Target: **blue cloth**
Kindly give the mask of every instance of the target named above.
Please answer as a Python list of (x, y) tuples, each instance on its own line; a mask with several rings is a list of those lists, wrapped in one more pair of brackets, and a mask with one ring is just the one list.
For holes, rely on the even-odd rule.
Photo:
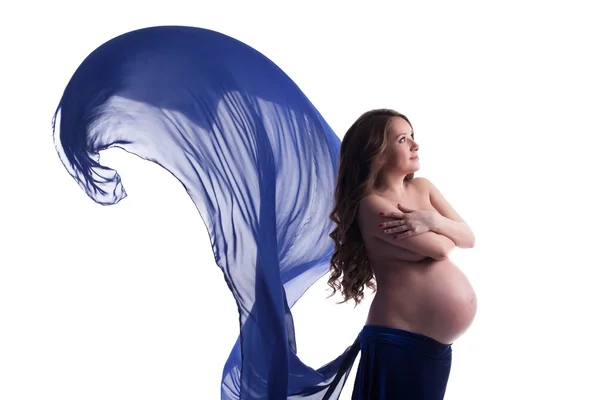
[(443, 400), (451, 368), (452, 356), (452, 349), (451, 344), (443, 344), (427, 336), (399, 329), (372, 325), (366, 325), (360, 333), (360, 359), (352, 397), (352, 400), (386, 400), (391, 399), (426, 400)]
[[(216, 264), (221, 270), (238, 306), (240, 335), (223, 367), (222, 399), (295, 399), (314, 400), (338, 398), (358, 351), (358, 341), (329, 363), (317, 369), (305, 365), (297, 356), (293, 318), (289, 310), (307, 289), (328, 271), (334, 244), (328, 236), (334, 227), (329, 215), (332, 210), (340, 141), (324, 119), (293, 81), (270, 60), (244, 43), (216, 32), (199, 28), (168, 26), (136, 30), (110, 40), (91, 53), (80, 65), (67, 85), (53, 119), (54, 141), (59, 157), (68, 172), (93, 201), (103, 205), (115, 204), (127, 195), (118, 172), (99, 163), (99, 151), (112, 147), (118, 147), (161, 166), (179, 180), (196, 206), (209, 234)], [(96, 246), (93, 251), (110, 251), (110, 247)]]

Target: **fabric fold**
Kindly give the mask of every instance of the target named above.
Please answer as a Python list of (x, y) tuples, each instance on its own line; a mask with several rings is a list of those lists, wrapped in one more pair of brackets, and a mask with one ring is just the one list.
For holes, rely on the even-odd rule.
[(54, 142), (59, 156), (68, 172), (93, 201), (103, 205), (116, 204), (127, 195), (118, 172), (100, 164), (99, 151), (116, 146), (165, 168), (182, 184), (197, 208), (209, 234), (216, 264), (221, 270), (238, 307), (240, 334), (224, 366), (221, 391), (223, 399), (334, 399), (338, 397), (358, 351), (358, 341), (339, 356), (317, 370), (307, 366), (297, 357), (293, 320), (290, 309), (308, 288), (328, 272), (333, 243), (328, 236), (334, 226), (328, 215), (332, 209), (340, 141), (321, 115), (292, 80), (268, 58), (240, 41), (214, 31), (194, 27), (164, 26), (136, 30), (114, 38), (93, 51), (80, 65), (67, 85), (53, 119)]

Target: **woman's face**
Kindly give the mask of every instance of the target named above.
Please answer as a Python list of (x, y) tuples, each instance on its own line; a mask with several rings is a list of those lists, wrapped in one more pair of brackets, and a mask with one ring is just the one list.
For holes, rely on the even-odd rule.
[(393, 117), (390, 123), (390, 127), (387, 139), (388, 141), (386, 150), (387, 156), (387, 162), (385, 168), (408, 174), (412, 173), (418, 170), (420, 166), (418, 156), (419, 145), (414, 140), (414, 134), (410, 125), (407, 121), (400, 117)]

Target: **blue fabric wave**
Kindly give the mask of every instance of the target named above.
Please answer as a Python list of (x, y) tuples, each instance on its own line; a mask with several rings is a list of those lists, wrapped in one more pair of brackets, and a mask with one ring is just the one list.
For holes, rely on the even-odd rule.
[(92, 200), (103, 205), (115, 204), (127, 196), (119, 174), (99, 163), (99, 151), (112, 147), (118, 147), (163, 167), (180, 181), (195, 204), (208, 231), (216, 263), (221, 270), (238, 306), (240, 334), (223, 369), (221, 399), (337, 399), (359, 350), (358, 340), (337, 358), (316, 370), (306, 365), (297, 357), (293, 319), (289, 310), (308, 288), (328, 271), (333, 244), (328, 235), (334, 227), (328, 216), (332, 209), (340, 141), (321, 115), (292, 80), (268, 58), (246, 44), (217, 32), (194, 27), (164, 26), (136, 30), (114, 38), (93, 51), (81, 64), (67, 85), (53, 119), (54, 142), (60, 158), (66, 169)]

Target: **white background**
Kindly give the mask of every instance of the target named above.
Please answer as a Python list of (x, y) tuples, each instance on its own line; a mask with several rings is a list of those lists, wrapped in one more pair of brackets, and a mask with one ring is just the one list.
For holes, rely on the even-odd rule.
[[(599, 399), (598, 303), (597, 185), (600, 89), (599, 18), (590, 1), (416, 2), (298, 2), (165, 1), (161, 3), (122, 1), (9, 3), (0, 9), (1, 73), (1, 110), (0, 399), (179, 399), (218, 399), (222, 368), (238, 333), (237, 310), (213, 257), (204, 225), (182, 185), (164, 169), (115, 148), (101, 153), (101, 163), (119, 171), (129, 196), (115, 206), (103, 207), (90, 200), (64, 169), (54, 149), (50, 122), (63, 90), (76, 68), (91, 51), (111, 38), (131, 30), (154, 25), (189, 25), (217, 30), (248, 43), (276, 62), (302, 89), (340, 137), (362, 111), (387, 106), (405, 113), (412, 121), (421, 149), (421, 169), (416, 175), (430, 178), (470, 225), (478, 238), (475, 249), (456, 249), (451, 257), (467, 275), (478, 294), (479, 312), (470, 330), (454, 344), (454, 361), (445, 399)], [(364, 322), (371, 297), (354, 310), (352, 304), (335, 305), (342, 297), (329, 298), (325, 278), (313, 286), (293, 309), (300, 358), (315, 369), (334, 358), (352, 343)], [(355, 369), (347, 382), (342, 398), (350, 399)]]

